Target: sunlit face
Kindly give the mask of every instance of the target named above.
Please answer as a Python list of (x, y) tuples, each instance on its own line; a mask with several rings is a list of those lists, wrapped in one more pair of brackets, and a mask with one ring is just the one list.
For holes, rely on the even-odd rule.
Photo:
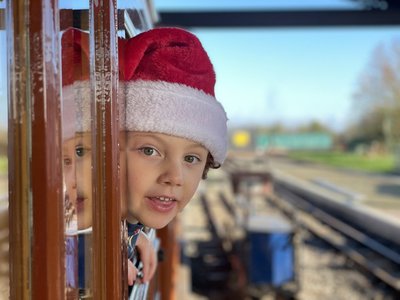
[(194, 194), (202, 177), (207, 158), (208, 152), (202, 145), (186, 139), (157, 133), (129, 132), (127, 136), (126, 152), (127, 174), (127, 190), (129, 217), (130, 221), (138, 221), (147, 226), (158, 229), (167, 225), (187, 204)]
[(77, 134), (77, 136), (66, 141), (63, 144), (64, 175), (66, 188), (66, 192), (71, 202), (75, 209), (77, 216), (78, 229), (80, 230), (92, 226), (92, 192), (91, 157), (91, 138), (89, 133), (85, 133), (81, 134)]

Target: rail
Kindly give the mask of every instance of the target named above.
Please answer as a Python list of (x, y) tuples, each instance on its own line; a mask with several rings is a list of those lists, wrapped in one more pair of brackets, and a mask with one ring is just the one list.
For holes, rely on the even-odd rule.
[(220, 224), (217, 221), (217, 217), (214, 213), (214, 206), (211, 207), (210, 199), (204, 194), (200, 196), (200, 202), (206, 218), (207, 227), (205, 228), (211, 235), (210, 239), (198, 241), (196, 243), (197, 253), (190, 257), (191, 263), (192, 280), (193, 284), (192, 289), (198, 293), (209, 298), (219, 299), (228, 292), (231, 278), (232, 266), (230, 258), (232, 253), (224, 246), (225, 237), (223, 235)]
[(206, 242), (199, 242), (197, 246), (198, 252), (198, 257), (192, 261), (192, 274), (199, 274), (195, 278), (202, 283), (201, 285), (196, 281), (195, 291), (198, 291), (198, 285), (201, 289), (199, 294), (204, 295), (212, 299), (246, 299), (250, 297), (252, 299), (261, 299), (263, 295), (267, 294), (274, 295), (276, 299), (297, 299), (296, 293), (297, 287), (293, 284), (288, 284), (278, 288), (267, 285), (248, 284), (249, 274), (247, 268), (249, 249), (249, 241), (246, 236), (246, 229), (241, 222), (233, 222), (226, 227), (225, 224), (226, 219), (235, 219), (241, 214), (243, 207), (233, 205), (235, 199), (230, 197), (230, 195), (222, 191), (215, 193), (212, 192), (201, 195), (200, 199), (203, 210), (206, 217), (207, 227), (212, 236), (211, 240)]
[(287, 214), (294, 216), (298, 223), (303, 227), (307, 229), (320, 238), (327, 242), (342, 253), (357, 265), (391, 288), (398, 293), (400, 293), (400, 256), (396, 250), (396, 245), (391, 245), (383, 244), (379, 239), (379, 237), (368, 235), (360, 231), (345, 223), (338, 218), (330, 215), (328, 211), (323, 211), (310, 202), (304, 195), (300, 195), (293, 191), (287, 186), (275, 182), (275, 188), (276, 196), (269, 197), (269, 201), (273, 204), (277, 206)]
[(222, 191), (219, 196), (220, 196), (220, 199), (223, 205), (232, 218), (235, 218), (236, 214), (235, 208), (233, 204), (228, 201), (226, 196)]
[(208, 223), (208, 227), (212, 235), (212, 238), (219, 238), (219, 233), (218, 235), (219, 230), (217, 228), (217, 224), (214, 219), (212, 215), (211, 210), (209, 204), (205, 195), (201, 195), (200, 200), (205, 214), (207, 218)]

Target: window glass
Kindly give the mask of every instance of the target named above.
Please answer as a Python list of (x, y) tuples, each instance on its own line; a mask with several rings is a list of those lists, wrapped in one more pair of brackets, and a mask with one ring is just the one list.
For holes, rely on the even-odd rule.
[(138, 34), (151, 28), (154, 21), (154, 17), (152, 14), (153, 12), (148, 1), (141, 0), (133, 1), (121, 0), (117, 0), (118, 12), (118, 35), (125, 38), (132, 37)]
[(0, 0), (0, 298), (8, 299), (9, 291), (8, 243), (8, 169), (7, 146), (7, 102), (8, 96), (7, 60), (7, 50), (5, 20), (5, 12), (6, 2)]
[[(135, 247), (139, 235), (138, 230), (144, 231), (153, 243), (153, 247), (156, 248), (155, 244), (155, 232), (149, 228), (142, 228), (142, 225), (133, 217), (132, 212), (131, 194), (133, 193), (132, 188), (133, 185), (129, 175), (130, 169), (133, 164), (129, 154), (129, 139), (124, 127), (126, 122), (125, 117), (126, 105), (125, 92), (125, 88), (123, 75), (121, 73), (119, 79), (119, 86), (118, 99), (120, 114), (120, 126), (121, 130), (120, 139), (120, 181), (121, 179), (120, 190), (122, 203), (121, 204), (123, 213), (126, 217), (124, 224), (125, 236), (127, 236), (127, 249), (128, 257), (132, 263), (128, 262), (128, 270), (133, 263), (140, 273), (143, 268), (136, 253)], [(120, 40), (131, 38), (139, 34), (152, 28), (153, 21), (148, 1), (134, 1), (118, 0), (117, 4), (118, 10), (118, 37)], [(133, 286), (129, 288), (129, 295), (130, 299), (135, 298), (142, 299), (148, 291), (148, 284), (143, 285), (136, 282)], [(122, 42), (119, 50), (121, 52)], [(156, 289), (154, 284), (152, 288)], [(123, 257), (127, 257), (124, 253)]]
[[(75, 299), (79, 296), (84, 297), (91, 297), (93, 292), (92, 276), (93, 272), (92, 264), (93, 252), (92, 242), (93, 238), (92, 230), (93, 214), (93, 172), (96, 168), (92, 160), (92, 144), (91, 124), (93, 117), (91, 113), (91, 102), (89, 78), (90, 70), (90, 55), (94, 54), (89, 52), (89, 1), (82, 1), (73, 4), (69, 1), (60, 0), (59, 4), (60, 14), (60, 29), (62, 89), (61, 95), (62, 109), (62, 126), (64, 185), (65, 217), (66, 271), (66, 294), (68, 299)], [(147, 1), (119, 1), (118, 6), (118, 36), (122, 38), (128, 38), (146, 30), (150, 29), (152, 23)], [(122, 197), (124, 203), (126, 171), (124, 148), (124, 133), (120, 135), (121, 159), (120, 171)], [(119, 93), (120, 112), (124, 111), (124, 101), (123, 93)], [(124, 252), (123, 257), (127, 257)]]
[(62, 128), (64, 184), (65, 217), (66, 273), (66, 291), (67, 299), (78, 299), (78, 295), (83, 298), (92, 296), (92, 285), (91, 281), (92, 271), (92, 189), (91, 128), (91, 112), (89, 74), (89, 52), (88, 13), (87, 8), (60, 1), (60, 25), (62, 89), (61, 93), (62, 111)]

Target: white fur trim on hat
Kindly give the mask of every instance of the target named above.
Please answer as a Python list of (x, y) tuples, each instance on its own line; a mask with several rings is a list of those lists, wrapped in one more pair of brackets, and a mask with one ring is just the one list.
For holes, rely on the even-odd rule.
[(226, 156), (228, 139), (227, 134), (227, 116), (221, 104), (212, 96), (207, 94), (202, 91), (182, 84), (160, 81), (150, 81), (138, 80), (125, 83), (126, 107), (126, 130), (133, 131), (158, 132), (189, 139), (199, 143), (208, 149), (216, 162), (222, 164)]

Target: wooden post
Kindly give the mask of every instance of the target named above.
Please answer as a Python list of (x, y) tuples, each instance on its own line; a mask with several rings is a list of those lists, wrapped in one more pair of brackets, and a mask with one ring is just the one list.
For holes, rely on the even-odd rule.
[(178, 241), (179, 220), (176, 217), (168, 226), (162, 229), (157, 231), (157, 235), (160, 239), (161, 243), (161, 249), (164, 253), (163, 261), (159, 263), (158, 271), (160, 291), (162, 300), (173, 300), (177, 299), (177, 283), (179, 269), (180, 259), (180, 247)]
[(9, 58), (10, 91), (9, 98), (9, 188), (10, 250), (10, 299), (64, 299), (64, 216), (62, 196), (62, 173), (60, 115), (60, 85), (59, 70), (58, 9), (56, 0), (44, 0), (33, 3), (22, 0), (16, 0), (7, 3)]
[(116, 19), (116, 0), (91, 1), (89, 11), (90, 48), (91, 80), (94, 84), (92, 107), (92, 138), (93, 184), (94, 188), (93, 193), (93, 279), (94, 299), (126, 299), (126, 288), (122, 279), (123, 274), (127, 274), (127, 270), (121, 270), (123, 264), (121, 246), (121, 217), (120, 184), (118, 168), (119, 164), (119, 149), (118, 145), (119, 131), (117, 94), (118, 74)]

